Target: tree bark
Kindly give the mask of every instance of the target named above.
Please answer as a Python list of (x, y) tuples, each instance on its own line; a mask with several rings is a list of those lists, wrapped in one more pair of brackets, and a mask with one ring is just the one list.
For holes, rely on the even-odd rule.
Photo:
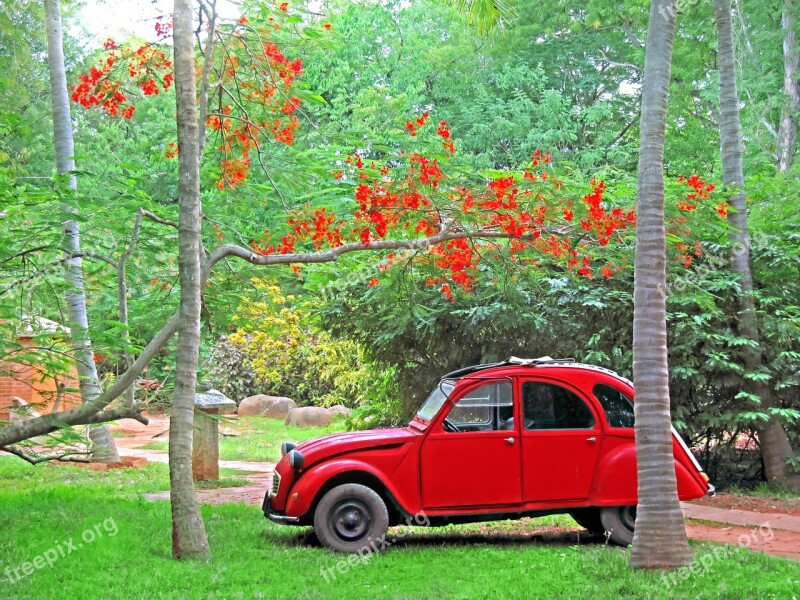
[[(79, 376), (79, 386), (83, 403), (91, 402), (101, 393), (88, 326), (85, 292), (80, 254), (80, 227), (73, 208), (65, 206), (65, 220), (62, 226), (65, 255), (69, 257), (65, 262), (64, 275), (67, 285), (66, 300), (73, 352)], [(46, 0), (46, 22), (48, 49), (48, 63), (53, 114), (53, 126), (57, 172), (68, 176), (68, 190), (77, 191), (77, 182), (74, 172), (74, 146), (62, 42), (62, 30), (59, 0)], [(118, 462), (119, 458), (114, 441), (105, 425), (89, 426), (89, 436), (91, 443), (91, 460), (101, 462)]]
[[(724, 184), (732, 191), (728, 201), (734, 209), (729, 216), (729, 238), (732, 247), (731, 260), (732, 271), (739, 277), (738, 313), (736, 323), (739, 335), (754, 342), (757, 346), (744, 346), (741, 350), (747, 373), (757, 371), (763, 366), (758, 325), (753, 294), (753, 283), (750, 265), (750, 244), (743, 170), (743, 145), (739, 114), (739, 101), (735, 70), (735, 52), (731, 16), (731, 0), (714, 0), (715, 17), (718, 34), (720, 97), (720, 139)], [(767, 481), (781, 486), (800, 489), (800, 475), (793, 474), (786, 460), (795, 456), (788, 438), (776, 416), (771, 414), (768, 421), (759, 422), (757, 426)], [(760, 398), (760, 409), (767, 414), (774, 405), (770, 387), (766, 384), (744, 379), (744, 390)]]
[(677, 11), (676, 0), (653, 0), (651, 7), (645, 55), (638, 176), (638, 215), (634, 272), (633, 373), (636, 393), (635, 410), (635, 430), (638, 470), (638, 506), (630, 565), (639, 568), (673, 568), (690, 563), (691, 557), (678, 496), (674, 463), (670, 408), (666, 316), (666, 241), (664, 219), (664, 185), (663, 162), (673, 43)]
[(796, 0), (784, 0), (782, 12), (783, 47), (784, 61), (784, 101), (778, 135), (778, 167), (780, 172), (785, 172), (792, 166), (796, 148), (798, 129), (798, 115), (800, 111), (800, 86), (798, 82), (798, 69), (800, 69), (800, 57), (797, 46), (796, 19)]
[(173, 19), (174, 59), (179, 157), (179, 260), (180, 300), (175, 387), (172, 409), (169, 440), (169, 458), (173, 531), (173, 555), (177, 558), (207, 560), (210, 555), (206, 532), (195, 493), (192, 470), (192, 446), (195, 393), (199, 351), (201, 296), (201, 207), (199, 173), (199, 136), (191, 0), (175, 0)]

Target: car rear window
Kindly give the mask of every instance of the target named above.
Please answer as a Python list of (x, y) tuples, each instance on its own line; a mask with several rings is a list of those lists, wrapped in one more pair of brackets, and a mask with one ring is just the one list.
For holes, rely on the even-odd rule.
[(605, 413), (608, 424), (614, 428), (632, 428), (635, 424), (635, 420), (633, 404), (632, 400), (624, 394), (611, 386), (604, 384), (597, 384), (593, 389), (593, 393), (600, 403)]
[(583, 400), (574, 393), (558, 385), (541, 382), (524, 382), (523, 387), (523, 400), (524, 422), (526, 430), (586, 429), (594, 427), (595, 421), (592, 411)]

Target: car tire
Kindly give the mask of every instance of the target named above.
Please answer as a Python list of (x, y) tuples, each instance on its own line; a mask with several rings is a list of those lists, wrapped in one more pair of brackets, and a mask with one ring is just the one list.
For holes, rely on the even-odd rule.
[(374, 552), (385, 546), (384, 540), (389, 524), (389, 516), (385, 502), (372, 488), (358, 484), (344, 484), (333, 488), (324, 495), (317, 506), (314, 515), (314, 530), (322, 545), (337, 552), (353, 553), (370, 548), (369, 553)]
[(599, 534), (604, 533), (605, 529), (602, 523), (600, 513), (600, 509), (592, 508), (574, 510), (568, 514), (575, 520), (577, 524), (590, 532)]
[(634, 526), (636, 515), (636, 506), (623, 506), (619, 507), (607, 507), (602, 509), (600, 513), (600, 518), (606, 534), (611, 542), (621, 546), (627, 546), (632, 543), (634, 534)]

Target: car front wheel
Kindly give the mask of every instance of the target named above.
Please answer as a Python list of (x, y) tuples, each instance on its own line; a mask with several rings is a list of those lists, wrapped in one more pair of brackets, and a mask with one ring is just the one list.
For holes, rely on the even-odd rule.
[(314, 516), (314, 530), (321, 543), (326, 547), (338, 552), (352, 553), (369, 548), (373, 551), (382, 547), (381, 541), (388, 529), (389, 519), (386, 505), (382, 498), (371, 488), (358, 484), (344, 484), (333, 488), (325, 494), (317, 506)]
[(607, 507), (602, 509), (600, 513), (601, 522), (610, 541), (621, 546), (626, 546), (632, 544), (634, 533), (634, 527), (636, 516), (636, 506), (623, 506), (621, 507)]

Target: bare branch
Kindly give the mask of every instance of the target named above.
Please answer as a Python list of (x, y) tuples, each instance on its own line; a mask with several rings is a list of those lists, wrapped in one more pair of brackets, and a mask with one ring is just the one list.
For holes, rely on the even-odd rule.
[(34, 253), (38, 251), (52, 248), (52, 245), (44, 245), (22, 251), (0, 262), (1, 265), (15, 259), (23, 257), (29, 254)]
[(200, 133), (199, 138), (199, 154), (202, 158), (206, 140), (206, 124), (208, 109), (209, 79), (211, 68), (213, 46), (215, 37), (217, 13), (216, 8), (216, 0), (212, 0), (210, 9), (207, 9), (204, 2), (201, 2), (201, 7), (209, 20), (207, 37), (205, 47), (203, 51), (204, 55), (204, 61), (199, 94), (198, 120)]
[(64, 426), (100, 423), (126, 418), (133, 418), (145, 424), (148, 420), (140, 414), (141, 407), (122, 407), (106, 411), (102, 410), (109, 404), (125, 392), (154, 357), (166, 344), (177, 331), (178, 323), (178, 311), (171, 318), (149, 343), (131, 367), (121, 374), (107, 390), (92, 400), (74, 409), (52, 413), (13, 424), (0, 428), (0, 448), (34, 437), (50, 433)]
[(178, 229), (178, 223), (174, 221), (160, 217), (149, 211), (140, 208), (141, 215), (157, 223), (169, 226)]
[(45, 276), (55, 268), (60, 267), (65, 263), (78, 258), (95, 259), (106, 263), (115, 268), (118, 266), (116, 261), (112, 258), (89, 251), (83, 252), (75, 252), (65, 255), (60, 258), (37, 270), (33, 273), (9, 285), (0, 291), (0, 297), (21, 286), (25, 285), (41, 277)]
[(70, 457), (79, 456), (86, 456), (91, 454), (91, 451), (76, 452), (68, 452), (57, 455), (47, 455), (27, 454), (17, 448), (10, 446), (2, 448), (3, 451), (18, 457), (33, 465), (39, 464), (45, 462), (56, 460), (68, 462), (89, 462), (86, 460), (77, 460)]
[[(119, 320), (123, 327), (121, 335), (124, 346), (124, 356), (128, 370), (133, 366), (134, 358), (130, 350), (130, 339), (127, 296), (128, 292), (127, 281), (127, 263), (134, 251), (140, 235), (144, 210), (140, 209), (136, 216), (129, 244), (119, 259), (118, 276), (118, 305)], [(135, 401), (134, 396), (134, 389), (132, 385), (125, 390), (125, 401), (127, 406), (133, 406)]]
[[(264, 255), (256, 253), (249, 249), (234, 245), (221, 245), (210, 254), (203, 267), (204, 278), (218, 261), (231, 256), (239, 258), (252, 264), (264, 266), (282, 264), (308, 264), (334, 262), (343, 254), (354, 252), (373, 251), (426, 249), (443, 242), (461, 239), (505, 239), (514, 237), (504, 232), (483, 229), (475, 231), (451, 230), (444, 230), (435, 235), (420, 239), (406, 240), (380, 240), (367, 243), (354, 242), (326, 250), (317, 252), (301, 254), (278, 254)], [(534, 235), (530, 234), (514, 239), (533, 239)]]

